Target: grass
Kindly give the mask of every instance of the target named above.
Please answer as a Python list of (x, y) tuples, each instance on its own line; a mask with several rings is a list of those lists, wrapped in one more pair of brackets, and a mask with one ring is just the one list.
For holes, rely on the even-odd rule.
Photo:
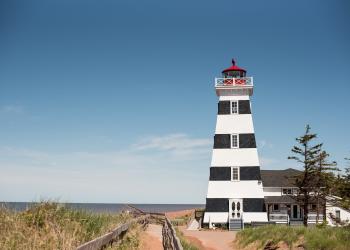
[(116, 244), (114, 244), (111, 246), (107, 247), (107, 249), (112, 250), (136, 250), (140, 249), (141, 245), (140, 247), (141, 240), (140, 242), (140, 235), (143, 231), (142, 225), (136, 223), (135, 222), (129, 230), (128, 230), (126, 234), (121, 241)]
[(130, 219), (130, 215), (120, 214), (102, 214), (92, 213), (81, 210), (70, 209), (61, 204), (53, 202), (41, 202), (22, 212), (13, 211), (0, 206), (0, 249), (74, 249), (81, 244), (97, 237), (105, 233)]
[(177, 237), (179, 238), (182, 246), (184, 250), (199, 250), (198, 248), (186, 240), (184, 235), (176, 226), (175, 228)]
[(192, 214), (184, 214), (186, 215), (176, 217), (176, 218), (171, 220), (171, 223), (175, 226), (186, 226), (190, 221), (192, 217)]
[(263, 249), (266, 245), (275, 246), (281, 242), (286, 244), (291, 250), (299, 245), (309, 250), (345, 250), (350, 249), (350, 228), (348, 227), (339, 228), (323, 227), (311, 227), (307, 228), (303, 227), (291, 227), (285, 226), (272, 225), (256, 228), (248, 228), (239, 232), (237, 235), (235, 242), (241, 247), (246, 247), (251, 244), (256, 244), (256, 248)]

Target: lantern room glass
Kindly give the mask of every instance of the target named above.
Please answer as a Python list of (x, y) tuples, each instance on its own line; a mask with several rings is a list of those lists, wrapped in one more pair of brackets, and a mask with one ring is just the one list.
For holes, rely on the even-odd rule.
[(246, 72), (237, 70), (232, 70), (234, 71), (228, 71), (223, 73), (223, 78), (239, 78), (244, 77), (246, 76)]

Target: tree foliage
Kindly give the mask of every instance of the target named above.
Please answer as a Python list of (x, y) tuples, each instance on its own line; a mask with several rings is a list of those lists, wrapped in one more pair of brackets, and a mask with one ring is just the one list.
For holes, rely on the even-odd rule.
[(321, 150), (322, 144), (313, 144), (314, 139), (316, 139), (317, 135), (310, 132), (311, 128), (307, 124), (306, 129), (304, 134), (296, 139), (298, 145), (294, 146), (291, 151), (295, 154), (293, 156), (289, 156), (288, 158), (296, 161), (301, 164), (303, 169), (302, 174), (295, 177), (295, 183), (298, 188), (298, 192), (297, 199), (303, 206), (304, 212), (303, 223), (306, 227), (307, 225), (309, 210), (309, 204), (311, 204), (312, 193), (315, 185), (314, 179), (316, 172), (316, 165), (318, 161)]

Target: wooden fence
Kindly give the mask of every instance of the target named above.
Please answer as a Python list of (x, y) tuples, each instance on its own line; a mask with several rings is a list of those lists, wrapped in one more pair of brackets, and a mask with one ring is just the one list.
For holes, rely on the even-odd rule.
[(149, 214), (143, 215), (124, 224), (119, 226), (110, 232), (106, 234), (95, 239), (85, 243), (76, 248), (79, 250), (98, 250), (103, 249), (107, 246), (112, 244), (122, 238), (127, 231), (132, 225), (134, 223), (140, 223), (144, 224), (148, 222), (152, 215), (157, 217), (158, 219), (164, 221), (162, 230), (163, 244), (163, 248), (166, 250), (183, 250), (183, 248), (174, 228), (169, 219), (162, 213), (153, 213)]
[(162, 231), (163, 239), (163, 248), (166, 250), (183, 250), (183, 248), (179, 239), (176, 235), (176, 232), (173, 226), (167, 217), (165, 217), (165, 219)]
[(130, 227), (133, 223), (146, 223), (150, 216), (151, 215), (145, 215), (138, 218), (132, 220), (124, 224), (119, 226), (110, 232), (106, 234), (88, 242), (84, 243), (84, 244), (77, 247), (77, 250), (98, 250), (103, 248), (108, 245), (111, 245), (120, 238), (123, 237), (126, 232)]

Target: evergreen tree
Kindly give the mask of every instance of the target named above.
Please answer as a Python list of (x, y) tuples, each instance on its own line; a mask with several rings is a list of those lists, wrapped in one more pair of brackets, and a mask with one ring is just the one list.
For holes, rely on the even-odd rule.
[(297, 140), (299, 146), (294, 146), (291, 151), (296, 155), (287, 157), (294, 160), (295, 160), (302, 165), (303, 170), (301, 174), (295, 177), (295, 183), (298, 188), (297, 200), (303, 205), (304, 213), (303, 222), (304, 226), (308, 226), (307, 225), (309, 210), (309, 204), (311, 203), (312, 193), (315, 184), (314, 180), (316, 168), (316, 164), (318, 160), (318, 157), (321, 151), (322, 144), (311, 145), (312, 142), (318, 135), (310, 133), (310, 126), (307, 124), (305, 134), (295, 139)]
[(339, 176), (339, 180), (337, 184), (338, 191), (337, 194), (343, 199), (342, 202), (342, 206), (348, 209), (350, 209), (350, 158), (346, 158), (344, 159), (348, 161), (348, 165), (349, 166), (345, 167), (345, 174), (340, 177)]
[(328, 160), (329, 154), (325, 151), (321, 150), (319, 154), (317, 163), (316, 164), (315, 175), (313, 187), (313, 191), (316, 201), (316, 210), (317, 214), (316, 219), (317, 224), (319, 220), (319, 215), (320, 207), (322, 207), (323, 217), (323, 221), (326, 222), (326, 199), (329, 194), (334, 183), (334, 176), (333, 171), (338, 171), (338, 168), (336, 168), (337, 163), (335, 161), (329, 162)]

